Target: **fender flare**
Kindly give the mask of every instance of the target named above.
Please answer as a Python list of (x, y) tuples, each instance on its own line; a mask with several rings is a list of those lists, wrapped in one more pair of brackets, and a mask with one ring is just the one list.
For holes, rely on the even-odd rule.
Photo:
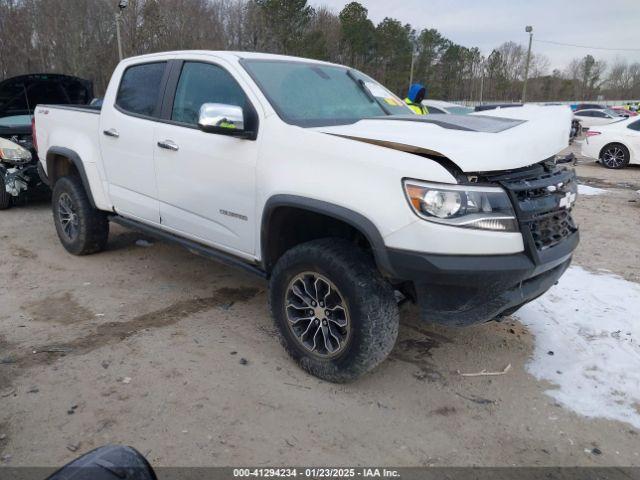
[(392, 277), (393, 269), (389, 261), (388, 254), (383, 238), (378, 229), (371, 220), (359, 213), (344, 207), (320, 200), (289, 194), (278, 194), (269, 198), (263, 207), (260, 236), (263, 267), (266, 271), (270, 268), (263, 253), (267, 252), (270, 239), (268, 235), (272, 214), (278, 207), (293, 207), (328, 216), (345, 223), (349, 225), (362, 233), (371, 245), (376, 264), (382, 273)]
[(83, 163), (79, 155), (74, 151), (64, 147), (53, 146), (48, 149), (46, 156), (47, 173), (49, 184), (53, 190), (57, 177), (52, 176), (54, 161), (55, 163), (55, 156), (61, 156), (66, 158), (74, 165), (80, 176), (84, 188), (91, 205), (93, 208), (97, 208), (94, 200), (90, 186)]

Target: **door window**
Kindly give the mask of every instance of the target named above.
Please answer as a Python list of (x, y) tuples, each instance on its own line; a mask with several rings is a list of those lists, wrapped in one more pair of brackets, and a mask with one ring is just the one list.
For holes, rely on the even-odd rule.
[(200, 107), (205, 103), (217, 103), (238, 106), (245, 108), (246, 97), (242, 89), (231, 75), (222, 67), (211, 64), (196, 62), (185, 62), (180, 76), (175, 95), (171, 117), (173, 121), (197, 126)]
[(162, 79), (165, 70), (166, 62), (158, 62), (132, 66), (126, 69), (123, 75), (118, 92), (116, 101), (116, 105), (127, 112), (139, 115), (150, 116), (156, 116), (160, 98)]

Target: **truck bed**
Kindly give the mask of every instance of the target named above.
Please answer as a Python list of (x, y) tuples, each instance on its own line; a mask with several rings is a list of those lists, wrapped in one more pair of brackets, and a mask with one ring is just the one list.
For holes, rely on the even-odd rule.
[[(40, 161), (48, 177), (49, 175), (47, 163), (50, 157), (61, 151), (72, 151), (81, 159), (88, 179), (92, 185), (101, 185), (102, 181), (99, 173), (100, 147), (100, 107), (84, 105), (38, 105), (35, 110), (35, 132)], [(100, 196), (94, 195), (98, 202)]]

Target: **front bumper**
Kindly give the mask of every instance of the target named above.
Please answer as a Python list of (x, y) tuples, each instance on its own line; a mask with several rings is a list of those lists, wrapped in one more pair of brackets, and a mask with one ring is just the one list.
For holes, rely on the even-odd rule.
[(453, 326), (466, 326), (487, 321), (512, 313), (521, 306), (543, 294), (554, 285), (570, 264), (573, 251), (579, 242), (579, 233), (575, 232), (572, 236), (546, 253), (543, 263), (535, 264), (526, 253), (485, 256), (437, 255), (389, 249), (388, 254), (395, 276), (411, 283), (423, 320)]
[(541, 295), (554, 285), (570, 264), (572, 255), (579, 242), (579, 233), (571, 216), (571, 207), (576, 197), (577, 188), (574, 171), (553, 165), (541, 164), (529, 168), (483, 176), (484, 181), (500, 184), (510, 196), (520, 227), (524, 249), (519, 253), (496, 255), (444, 255), (389, 248), (388, 254), (392, 277), (405, 285), (404, 291), (412, 295), (419, 305), (424, 320), (454, 326), (463, 326), (487, 321), (512, 313), (525, 304)]
[(0, 163), (0, 176), (2, 179), (6, 190), (11, 196), (15, 198), (24, 196), (31, 189), (39, 187), (42, 183), (40, 176), (37, 162), (32, 162), (21, 164), (16, 164)]

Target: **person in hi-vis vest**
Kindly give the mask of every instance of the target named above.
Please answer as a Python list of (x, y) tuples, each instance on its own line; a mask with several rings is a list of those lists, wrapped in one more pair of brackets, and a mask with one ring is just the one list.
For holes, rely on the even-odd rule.
[(419, 115), (425, 115), (429, 113), (426, 106), (422, 105), (422, 101), (426, 95), (426, 89), (422, 84), (416, 84), (411, 85), (405, 101), (411, 110), (415, 113)]

